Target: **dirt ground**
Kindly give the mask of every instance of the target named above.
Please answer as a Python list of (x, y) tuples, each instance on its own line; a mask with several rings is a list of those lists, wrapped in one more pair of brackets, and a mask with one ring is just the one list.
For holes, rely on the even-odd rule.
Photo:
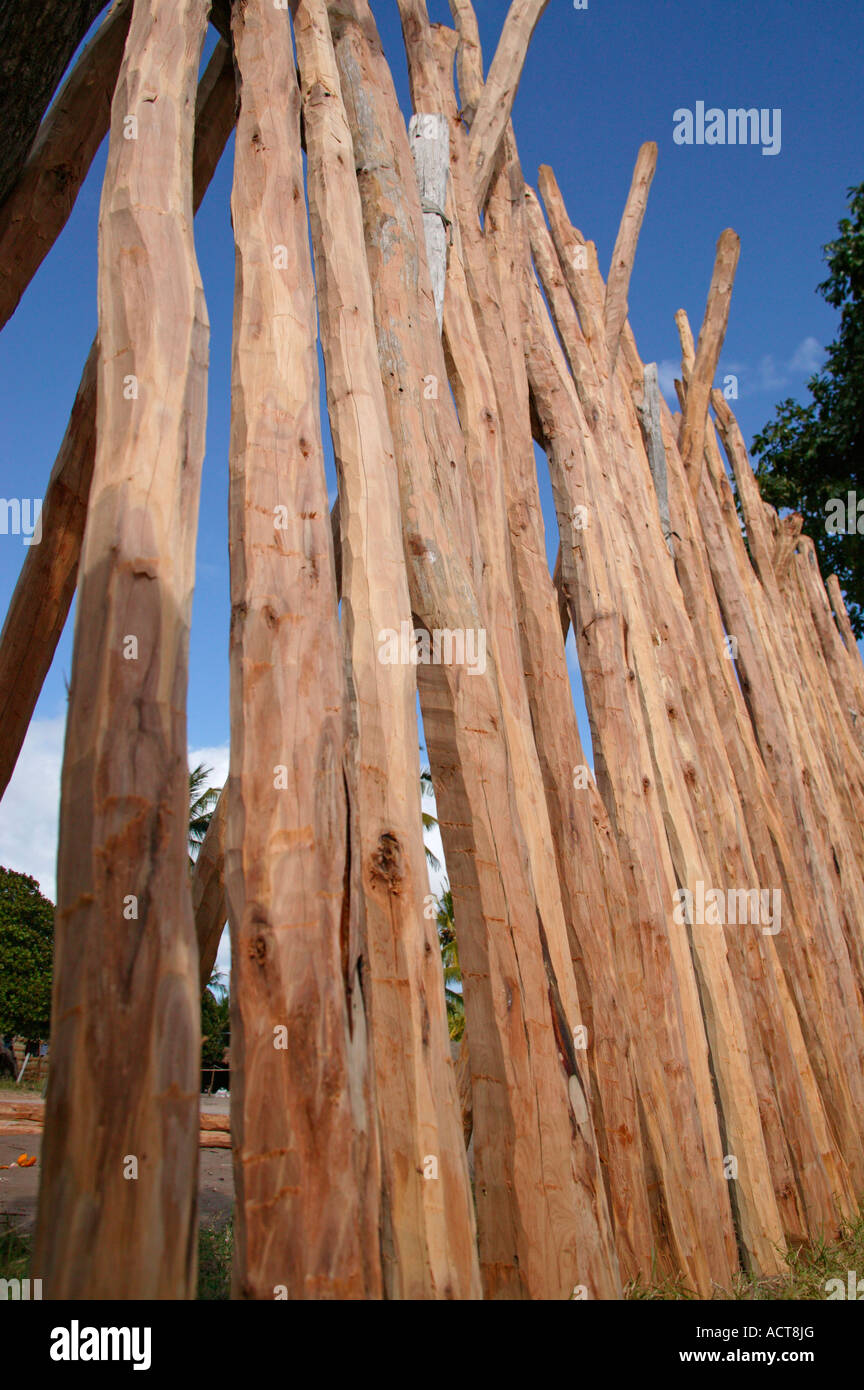
[[(231, 1151), (227, 1149), (199, 1149), (199, 1209), (201, 1226), (212, 1229), (221, 1228), (230, 1216), (233, 1204), (233, 1185)], [(32, 1167), (0, 1169), (0, 1230), (8, 1224), (23, 1233), (31, 1233), (35, 1225), (40, 1166), (39, 1162)], [(41, 1159), (42, 1135), (38, 1134), (7, 1136), (0, 1133), (0, 1164), (14, 1164), (21, 1152)], [(202, 1097), (202, 1113), (227, 1114), (229, 1106), (227, 1097)], [(39, 1096), (18, 1097), (39, 1101)], [(11, 1092), (0, 1093), (6, 1099)]]

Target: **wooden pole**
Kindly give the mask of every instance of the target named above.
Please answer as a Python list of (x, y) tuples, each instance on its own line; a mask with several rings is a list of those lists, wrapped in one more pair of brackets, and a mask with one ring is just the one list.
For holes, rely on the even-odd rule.
[(231, 1030), (235, 1199), (234, 1296), (242, 1298), (355, 1299), (380, 1296), (376, 1148), (367, 1126), (368, 1072), (350, 1037), (350, 961), (343, 960), (341, 937), (349, 879), (348, 810), (344, 780), (344, 692), (332, 545), (319, 417), (315, 309), (300, 142), (300, 102), (287, 14), (263, 0), (233, 10), (232, 27), (240, 96), (232, 205), (237, 261), (233, 350), (229, 512), (231, 575), (231, 750), (225, 842), (225, 873), (232, 947)]
[(475, 184), (475, 194), (480, 212), (485, 205), (501, 143), (508, 125), (531, 37), (550, 0), (511, 0), (498, 45), (471, 126), (469, 161)]
[[(185, 699), (200, 471), (204, 448), (208, 323), (191, 234), (195, 75), (207, 23), (208, 0), (137, 0), (112, 109), (111, 138), (100, 217), (97, 451), (83, 552), (62, 786), (50, 1073), (35, 1258), (53, 1298), (188, 1298), (194, 1296), (199, 1064), (198, 964), (190, 897), (187, 845), (188, 779)], [(138, 140), (124, 140), (124, 120), (132, 113), (139, 120)]]
[(610, 372), (614, 370), (617, 357), (621, 332), (628, 316), (628, 292), (638, 239), (656, 166), (657, 148), (655, 142), (646, 142), (640, 149), (614, 248), (606, 289), (603, 315)]
[[(619, 1286), (602, 1229), (602, 1193), (575, 1191), (571, 1151), (573, 1135), (588, 1123), (571, 1039), (560, 1031), (559, 999), (547, 975), (538, 930), (537, 905), (510, 776), (498, 681), (516, 673), (498, 674), (494, 651), (487, 650), (484, 670), (443, 663), (417, 666), (422, 709), (457, 916), (474, 1089), (474, 1135), (479, 1249), (488, 1297), (569, 1297), (578, 1283), (595, 1296), (614, 1296)], [(342, 87), (354, 138), (383, 377), (399, 471), (405, 546), (413, 611), (428, 632), (457, 631), (479, 642), (488, 625), (475, 588), (477, 544), (464, 449), (449, 393), (426, 263), (422, 255), (422, 215), (402, 117), (365, 0), (334, 0), (330, 12)], [(423, 395), (424, 378), (439, 381), (438, 400)]]
[(740, 239), (731, 229), (726, 229), (718, 239), (715, 263), (704, 317), (696, 348), (695, 359), (681, 425), (680, 448), (685, 468), (690, 478), (692, 495), (697, 496), (702, 466), (708, 407), (712, 385), (727, 327), (732, 288), (740, 250)]
[(5, 93), (2, 121), (2, 152), (0, 156), (0, 204), (6, 198), (26, 162), (45, 112), (68, 64), (107, 0), (48, 0), (35, 7), (26, 0), (9, 0), (0, 14), (0, 85)]
[[(342, 568), (342, 619), (350, 668), (353, 730), (350, 787), (358, 830), (362, 912), (363, 976), (369, 1011), (382, 1155), (384, 1218), (384, 1277), (389, 1298), (481, 1297), (473, 1211), (454, 1073), (450, 1058), (436, 927), (427, 911), (428, 881), (417, 800), (420, 774), (416, 718), (417, 678), (411, 662), (381, 662), (382, 639), (410, 625), (411, 615), (394, 450), (378, 358), (372, 291), (364, 248), (362, 207), (352, 160), (341, 153), (352, 146), (324, 0), (298, 0), (294, 31), (303, 92), (310, 213), (329, 414), (339, 477)], [(442, 209), (446, 195), (448, 132), (444, 118), (419, 116), (413, 148), (424, 174), (420, 186)], [(443, 298), (446, 247), (440, 215), (424, 213), (424, 227), (439, 261), (438, 289)]]
[(120, 68), (132, 9), (132, 0), (118, 0), (79, 59), (40, 130), (34, 146), (17, 181), (0, 208), (0, 329), (9, 320), (26, 288), (66, 224), (88, 170), (109, 126), (112, 95)]
[[(67, 429), (45, 491), (41, 513), (42, 541), (28, 550), (0, 636), (0, 792), (2, 796), (13, 772), (40, 693), (63, 630), (75, 590), (96, 449), (96, 406), (97, 344), (95, 339), (83, 371)], [(195, 211), (199, 207), (234, 124), (235, 89), (232, 52), (228, 44), (218, 42), (198, 88), (193, 183)]]

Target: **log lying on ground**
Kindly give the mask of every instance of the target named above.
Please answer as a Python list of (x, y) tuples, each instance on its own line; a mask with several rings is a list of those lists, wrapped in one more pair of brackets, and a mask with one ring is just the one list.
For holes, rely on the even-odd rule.
[(349, 879), (348, 810), (343, 772), (345, 700), (332, 545), (318, 406), (317, 336), (300, 141), (300, 104), (287, 13), (262, 0), (234, 8), (232, 21), (239, 90), (232, 214), (237, 253), (233, 350), (229, 510), (231, 581), (231, 739), (225, 859), (232, 953), (231, 1025), (235, 1203), (234, 1296), (272, 1300), (274, 1287), (284, 1286), (289, 1298), (377, 1298), (381, 1290), (378, 1232), (377, 1152), (369, 1122), (367, 1063), (350, 1038), (349, 962), (342, 959), (341, 933)]
[[(488, 651), (484, 669), (465, 670), (454, 664), (418, 666), (421, 703), (457, 917), (474, 1090), (474, 1133), (479, 1251), (488, 1297), (568, 1297), (579, 1283), (597, 1297), (615, 1296), (619, 1286), (602, 1211), (603, 1193), (575, 1191), (571, 1149), (589, 1122), (570, 1038), (557, 1031), (559, 1000), (543, 958), (536, 905), (519, 818), (512, 797), (496, 664)], [(366, 0), (332, 0), (330, 15), (359, 176), (382, 371), (398, 464), (409, 587), (415, 616), (428, 632), (486, 633), (487, 624), (475, 588), (476, 535), (463, 446), (449, 393), (423, 246), (421, 211), (405, 129)], [(439, 382), (438, 400), (423, 396), (428, 375)]]
[(0, 207), (0, 329), (9, 320), (26, 288), (67, 222), (79, 191), (109, 125), (112, 95), (120, 68), (132, 10), (132, 0), (119, 0), (79, 59), (40, 130), (35, 145), (13, 189)]
[[(390, 1298), (480, 1297), (481, 1289), (475, 1246), (474, 1217), (449, 1044), (436, 928), (425, 909), (428, 881), (417, 798), (420, 773), (416, 723), (416, 675), (410, 662), (381, 662), (382, 639), (411, 623), (394, 450), (378, 358), (372, 292), (364, 247), (363, 216), (351, 152), (352, 147), (324, 0), (300, 0), (295, 15), (295, 36), (303, 92), (310, 214), (329, 415), (339, 478), (342, 622), (351, 674), (352, 731), (349, 783), (362, 891), (361, 943), (382, 1154), (385, 1285)], [(448, 133), (444, 118), (421, 117), (414, 141), (423, 145), (429, 123), (435, 148), (447, 151)], [(447, 173), (444, 162), (442, 186), (431, 190), (443, 202)], [(435, 310), (443, 307), (443, 263)], [(429, 1180), (429, 1157), (435, 1161), (437, 1177)]]
[[(62, 784), (51, 1062), (35, 1259), (56, 1298), (188, 1298), (194, 1296), (197, 1170), (199, 991), (187, 854), (188, 778), (185, 705), (200, 473), (204, 450), (208, 324), (192, 236), (192, 175), (196, 65), (206, 29), (209, 0), (137, 0), (112, 110), (111, 136), (100, 218), (98, 442), (84, 546)], [(139, 140), (123, 139), (123, 120), (131, 111), (139, 120)], [(138, 1157), (138, 1181), (126, 1181), (127, 1156)]]
[[(96, 381), (97, 347), (94, 340), (78, 389), (70, 420), (45, 491), (41, 514), (42, 539), (39, 545), (29, 547), (0, 636), (0, 796), (6, 790), (68, 614), (75, 588), (96, 448)], [(235, 87), (231, 47), (220, 41), (199, 84), (193, 174), (194, 206), (198, 210), (234, 123)]]

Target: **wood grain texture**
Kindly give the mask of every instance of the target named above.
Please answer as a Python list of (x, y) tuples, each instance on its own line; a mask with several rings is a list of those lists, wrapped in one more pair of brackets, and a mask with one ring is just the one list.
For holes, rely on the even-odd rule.
[(471, 124), (469, 161), (475, 183), (475, 192), (478, 208), (483, 211), (502, 141), (509, 122), (531, 37), (550, 0), (512, 0), (506, 16), (497, 48)]
[[(436, 928), (426, 908), (429, 887), (418, 807), (419, 763), (416, 718), (417, 682), (411, 663), (381, 661), (383, 634), (400, 631), (411, 615), (394, 449), (378, 358), (372, 291), (365, 252), (361, 202), (354, 169), (353, 150), (324, 0), (300, 0), (295, 13), (295, 34), (303, 95), (310, 212), (329, 415), (339, 480), (342, 620), (351, 679), (352, 770), (349, 774), (362, 892), (361, 934), (382, 1153), (385, 1282), (389, 1298), (469, 1298), (481, 1296), (473, 1211), (453, 1068), (450, 1059)], [(442, 184), (426, 190), (443, 204), (447, 177), (448, 130), (443, 118), (431, 118), (435, 128), (428, 142), (424, 123), (417, 138), (444, 153), (435, 163)]]
[[(497, 668), (491, 651), (481, 673), (452, 664), (418, 666), (421, 703), (457, 917), (474, 1090), (474, 1137), (479, 1250), (487, 1297), (569, 1297), (578, 1282), (598, 1296), (614, 1296), (619, 1282), (594, 1208), (602, 1194), (574, 1188), (571, 1139), (590, 1119), (569, 1084), (578, 1073), (570, 1040), (556, 1025), (559, 1001), (546, 972), (527, 855), (510, 780)], [(464, 449), (448, 390), (426, 260), (422, 253), (422, 216), (402, 117), (366, 0), (330, 5), (331, 24), (354, 143), (378, 332), (379, 354), (398, 465), (409, 585), (415, 616), (428, 630), (486, 631), (488, 625), (475, 586), (477, 544)], [(423, 379), (431, 374), (442, 384), (436, 401), (423, 398)]]
[[(95, 339), (83, 372), (66, 432), (49, 478), (42, 504), (42, 538), (39, 545), (29, 548), (0, 635), (0, 796), (6, 790), (67, 617), (75, 589), (95, 457), (97, 346)], [(194, 207), (197, 212), (234, 124), (235, 89), (232, 54), (229, 45), (218, 43), (198, 87), (193, 178)]]
[(224, 868), (232, 943), (231, 1032), (235, 1200), (234, 1297), (270, 1300), (281, 1286), (292, 1300), (380, 1297), (376, 1142), (371, 1114), (365, 1050), (351, 1031), (364, 1017), (351, 1012), (352, 963), (343, 957), (342, 931), (349, 887), (348, 809), (344, 779), (345, 699), (331, 534), (319, 416), (315, 309), (300, 142), (300, 102), (287, 13), (262, 0), (233, 10), (232, 23), (239, 92), (232, 212), (236, 249), (229, 505), (231, 588), (231, 742)]
[(604, 306), (604, 322), (610, 370), (614, 370), (618, 352), (621, 332), (628, 315), (628, 292), (638, 240), (657, 161), (657, 145), (653, 142), (647, 142), (640, 147), (630, 188), (613, 250), (609, 275), (607, 281)]
[(681, 425), (680, 448), (684, 465), (691, 480), (691, 491), (697, 496), (702, 467), (708, 407), (712, 385), (727, 328), (732, 289), (740, 250), (740, 241), (735, 232), (727, 228), (719, 238), (705, 313), (696, 348), (694, 363)]
[[(127, 47), (113, 102), (110, 145), (100, 215), (97, 449), (83, 550), (62, 786), (51, 1059), (35, 1256), (53, 1298), (188, 1298), (194, 1296), (199, 1066), (198, 964), (190, 897), (187, 846), (188, 780), (185, 702), (199, 484), (205, 432), (208, 324), (192, 236), (192, 171), (196, 74), (207, 21), (208, 0), (136, 0)], [(139, 139), (123, 139), (123, 120), (131, 111), (139, 117)], [(138, 1159), (137, 1181), (123, 1175), (129, 1155)]]

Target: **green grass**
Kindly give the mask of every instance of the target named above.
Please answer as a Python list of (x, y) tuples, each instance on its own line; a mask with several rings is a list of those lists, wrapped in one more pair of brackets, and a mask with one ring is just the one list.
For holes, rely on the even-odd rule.
[[(202, 1300), (229, 1300), (230, 1294), (233, 1229), (230, 1221), (218, 1231), (203, 1229), (199, 1232), (199, 1265), (197, 1299)], [(31, 1237), (19, 1233), (12, 1228), (0, 1226), (0, 1278), (29, 1278), (32, 1244)]]
[(19, 1087), (14, 1080), (7, 1076), (0, 1078), (0, 1093), (13, 1093), (23, 1099), (37, 1099), (41, 1098), (43, 1089), (41, 1085), (36, 1088), (31, 1087), (25, 1082)]
[[(847, 1272), (852, 1269), (864, 1278), (864, 1221), (863, 1217), (846, 1226), (837, 1240), (831, 1243), (813, 1242), (787, 1255), (785, 1272), (776, 1279), (756, 1279), (740, 1274), (730, 1289), (717, 1289), (713, 1298), (719, 1301), (823, 1301), (826, 1297), (825, 1285), (829, 1279), (840, 1278), (846, 1286)], [(199, 1234), (199, 1266), (197, 1299), (209, 1301), (227, 1301), (230, 1296), (233, 1226), (230, 1221), (218, 1229), (202, 1229)], [(29, 1238), (0, 1225), (0, 1278), (27, 1278), (29, 1273), (31, 1243)], [(627, 1287), (626, 1298), (634, 1300), (696, 1300), (682, 1278), (667, 1278), (654, 1283), (638, 1281)]]
[[(825, 1285), (829, 1279), (841, 1278), (845, 1289), (848, 1270), (858, 1271), (858, 1277), (864, 1277), (864, 1217), (845, 1225), (838, 1239), (832, 1242), (814, 1241), (788, 1253), (785, 1260), (786, 1269), (780, 1276), (770, 1279), (759, 1279), (740, 1273), (730, 1289), (717, 1288), (713, 1299), (721, 1301), (823, 1301), (827, 1297)], [(636, 1300), (694, 1300), (696, 1296), (688, 1287), (684, 1278), (668, 1278), (655, 1283), (636, 1281), (627, 1287), (626, 1298)]]
[(230, 1297), (233, 1238), (233, 1225), (230, 1220), (224, 1226), (216, 1230), (201, 1229), (199, 1235), (198, 1299), (227, 1301)]

